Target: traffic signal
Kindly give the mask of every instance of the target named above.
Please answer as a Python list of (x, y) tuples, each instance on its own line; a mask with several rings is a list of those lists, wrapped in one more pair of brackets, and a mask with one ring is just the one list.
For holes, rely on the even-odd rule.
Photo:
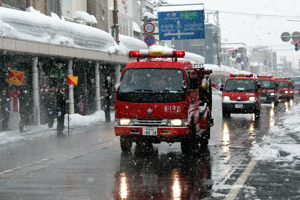
[(297, 41), (295, 41), (295, 51), (298, 51), (299, 49), (299, 42)]
[(235, 50), (233, 50), (235, 49), (231, 50), (232, 54), (232, 58), (234, 58), (235, 54)]

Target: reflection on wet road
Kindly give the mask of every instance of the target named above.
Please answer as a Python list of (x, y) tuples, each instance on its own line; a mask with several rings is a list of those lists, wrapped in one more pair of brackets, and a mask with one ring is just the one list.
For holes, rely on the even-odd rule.
[[(121, 153), (119, 138), (114, 137), (113, 128), (113, 123), (86, 128), (86, 130), (78, 130), (63, 138), (52, 137), (24, 142), (17, 145), (11, 145), (1, 149), (9, 152), (1, 155), (1, 163), (5, 163), (0, 174), (0, 200), (21, 199), (37, 200), (42, 199), (180, 199), (224, 199), (233, 188), (237, 188), (236, 183), (247, 168), (251, 159), (249, 152), (253, 144), (258, 143), (271, 127), (279, 125), (280, 121), (279, 117), (286, 113), (298, 100), (287, 102), (283, 101), (277, 106), (263, 104), (260, 118), (255, 120), (253, 114), (233, 114), (228, 118), (221, 118), (221, 102), (218, 98), (214, 103), (213, 110), (213, 115), (215, 123), (211, 130), (211, 137), (208, 148), (204, 148), (198, 153), (183, 157), (179, 143), (170, 144), (164, 143), (156, 145), (145, 151), (134, 145), (130, 154)], [(242, 190), (252, 192), (251, 187)], [(16, 153), (15, 158), (18, 162), (11, 156)], [(29, 147), (34, 145), (34, 149)], [(9, 166), (8, 170), (4, 166)]]

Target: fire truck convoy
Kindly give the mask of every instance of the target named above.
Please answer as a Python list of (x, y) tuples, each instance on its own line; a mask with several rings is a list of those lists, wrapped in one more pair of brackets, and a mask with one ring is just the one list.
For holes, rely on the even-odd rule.
[(115, 135), (120, 137), (121, 151), (126, 152), (130, 151), (134, 142), (143, 149), (151, 148), (152, 143), (157, 143), (166, 142), (168, 143), (181, 142), (181, 149), (183, 154), (188, 154), (199, 148), (199, 146), (207, 146), (210, 138), (210, 129), (213, 124), (213, 118), (211, 117), (212, 101), (212, 91), (209, 76), (213, 71), (202, 68), (194, 68), (190, 61), (182, 59), (185, 55), (185, 51), (157, 51), (142, 50), (138, 51), (129, 51), (129, 57), (138, 59), (127, 64), (122, 73), (120, 84), (116, 92), (115, 103)]

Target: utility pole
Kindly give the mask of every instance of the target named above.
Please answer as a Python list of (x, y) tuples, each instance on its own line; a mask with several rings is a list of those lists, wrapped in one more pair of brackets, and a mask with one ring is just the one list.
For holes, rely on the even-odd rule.
[(114, 0), (114, 6), (113, 15), (113, 19), (114, 23), (113, 28), (114, 31), (113, 36), (114, 37), (117, 44), (119, 45), (119, 31), (118, 16), (118, 0)]

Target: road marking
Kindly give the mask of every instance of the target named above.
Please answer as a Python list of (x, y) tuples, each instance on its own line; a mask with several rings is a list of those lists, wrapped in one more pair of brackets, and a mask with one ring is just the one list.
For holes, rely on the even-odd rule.
[(76, 149), (77, 150), (72, 150), (71, 152), (63, 154), (59, 154), (52, 157), (46, 159), (42, 159), (31, 163), (26, 164), (10, 169), (0, 172), (0, 182), (9, 179), (13, 177), (19, 176), (30, 172), (42, 169), (49, 166), (67, 161), (77, 157), (86, 155), (87, 154), (95, 152), (108, 147), (112, 147), (118, 143), (119, 143), (119, 140), (113, 140), (105, 141), (105, 142), (98, 144), (93, 145), (88, 147)]
[(242, 187), (257, 163), (257, 160), (254, 159), (256, 158), (252, 158), (248, 165), (232, 187), (232, 188), (229, 192), (224, 199), (225, 200), (231, 200), (235, 199), (239, 192)]

